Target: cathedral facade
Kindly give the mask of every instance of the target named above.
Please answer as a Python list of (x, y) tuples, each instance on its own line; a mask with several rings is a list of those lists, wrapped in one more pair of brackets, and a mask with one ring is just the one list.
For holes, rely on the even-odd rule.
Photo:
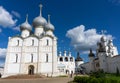
[[(9, 38), (8, 44), (6, 57), (4, 69), (2, 77), (6, 77), (14, 75), (33, 75), (37, 74), (38, 75), (53, 76), (66, 75), (72, 73), (74, 73), (75, 69), (75, 62), (74, 57), (71, 56), (71, 52), (68, 53), (68, 56), (65, 50), (64, 55), (65, 56), (60, 56), (63, 54), (59, 54), (59, 56), (57, 56), (57, 38), (54, 34), (54, 29), (55, 29), (54, 25), (51, 24), (50, 19), (50, 15), (48, 15), (48, 21), (43, 17), (42, 16), (42, 5), (40, 5), (40, 15), (35, 18), (34, 18), (32, 26), (29, 24), (28, 20), (28, 16), (27, 14), (25, 22), (20, 25), (21, 35), (14, 36)], [(34, 27), (34, 32), (32, 32), (33, 30)], [(61, 61), (61, 57), (63, 57), (62, 59)], [(64, 64), (64, 69), (63, 67)]]
[(21, 35), (19, 36), (9, 37), (9, 39), (7, 51), (5, 64), (4, 69), (4, 73), (3, 77), (12, 75), (23, 74), (30, 74), (28, 75), (37, 74), (41, 74), (46, 75), (53, 76), (57, 75), (57, 37), (54, 35), (53, 30), (54, 32), (54, 27), (51, 23), (50, 20), (50, 16), (48, 16), (48, 23), (44, 17), (42, 17), (42, 5), (40, 5), (40, 15), (33, 20), (34, 33), (32, 33), (32, 27), (28, 22), (28, 16), (26, 16), (26, 21), (20, 25)]

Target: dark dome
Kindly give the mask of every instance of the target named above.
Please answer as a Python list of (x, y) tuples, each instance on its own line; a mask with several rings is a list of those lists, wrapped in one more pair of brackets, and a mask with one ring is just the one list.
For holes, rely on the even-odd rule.
[(82, 61), (84, 60), (80, 57), (80, 53), (78, 51), (77, 54), (77, 59), (76, 57), (75, 61)]
[(94, 53), (92, 53), (92, 49), (90, 49), (90, 52), (88, 56), (91, 57), (95, 57)]

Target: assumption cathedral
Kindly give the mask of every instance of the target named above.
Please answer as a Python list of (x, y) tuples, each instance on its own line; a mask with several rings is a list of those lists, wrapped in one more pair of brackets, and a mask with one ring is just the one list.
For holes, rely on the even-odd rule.
[[(80, 54), (78, 51), (76, 59), (73, 57), (70, 51), (68, 52), (66, 51), (57, 53), (57, 38), (54, 34), (54, 30), (55, 28), (53, 24), (51, 24), (50, 19), (50, 15), (48, 15), (48, 22), (42, 15), (42, 5), (40, 5), (40, 12), (39, 16), (35, 17), (31, 26), (28, 21), (28, 16), (27, 14), (25, 22), (20, 25), (20, 27), (21, 35), (14, 36), (9, 38), (7, 50), (5, 63), (4, 68), (2, 75), (3, 78), (6, 77), (14, 75), (32, 75), (36, 74), (38, 75), (53, 76), (66, 75), (70, 74), (79, 73), (83, 74), (85, 73), (89, 73), (92, 71), (97, 71), (101, 69), (105, 72), (111, 73), (115, 73), (118, 68), (120, 72), (120, 57), (118, 54), (117, 47), (114, 46), (112, 40), (107, 40), (105, 36), (103, 35), (100, 40), (97, 44), (96, 54), (95, 55), (92, 51), (92, 49), (90, 49), (90, 53), (88, 54), (89, 60), (89, 62), (85, 63), (84, 62), (82, 58), (81, 59)], [(34, 31), (33, 29), (34, 27)]]
[[(62, 56), (61, 57), (62, 53), (58, 58), (57, 55), (57, 37), (53, 34), (55, 27), (51, 24), (50, 19), (50, 15), (48, 15), (48, 23), (44, 17), (42, 17), (42, 5), (40, 5), (40, 14), (38, 17), (34, 18), (32, 26), (29, 24), (28, 20), (28, 16), (26, 16), (26, 21), (20, 25), (21, 35), (19, 36), (9, 37), (9, 41), (8, 44), (6, 57), (4, 69), (3, 76), (1, 77), (5, 77), (13, 75), (19, 75), (26, 74), (31, 75), (38, 74), (48, 76), (54, 76), (63, 75), (69, 73), (74, 73), (75, 65), (74, 61), (74, 57), (71, 56), (70, 51), (68, 57), (66, 51), (64, 53), (64, 58), (62, 58), (63, 59), (65, 58), (65, 60), (60, 60), (59, 61), (59, 57), (61, 59)], [(34, 33), (32, 33), (32, 27), (34, 27)], [(59, 68), (57, 67), (59, 64)]]

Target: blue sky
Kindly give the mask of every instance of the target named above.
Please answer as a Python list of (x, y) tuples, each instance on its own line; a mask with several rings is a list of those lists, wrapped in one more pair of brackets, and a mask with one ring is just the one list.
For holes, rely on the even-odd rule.
[[(106, 30), (107, 32), (106, 34), (108, 38), (112, 36), (114, 39), (114, 43), (118, 48), (118, 52), (120, 49), (120, 38), (119, 34), (120, 28), (120, 0), (11, 0), (0, 0), (0, 62), (1, 64), (2, 62), (3, 64), (9, 36), (14, 36), (18, 34), (20, 34), (19, 27), (19, 25), (25, 21), (26, 14), (30, 15), (29, 16), (29, 23), (32, 24), (34, 18), (38, 16), (39, 14), (39, 4), (42, 3), (43, 5), (43, 9), (42, 13), (43, 17), (47, 19), (47, 15), (50, 14), (51, 16), (51, 23), (55, 26), (55, 30), (54, 32), (55, 34), (58, 38), (58, 50), (71, 50), (74, 57), (75, 55), (76, 57), (76, 50), (74, 50), (76, 45), (78, 45), (78, 47), (77, 51), (80, 51), (81, 53), (81, 57), (84, 58), (85, 61), (87, 61), (87, 54), (83, 54), (91, 47), (89, 46), (94, 46), (93, 47), (96, 45), (96, 42), (91, 42), (92, 41), (97, 41), (101, 34), (100, 35), (101, 30)], [(84, 36), (85, 38), (81, 37), (81, 35), (86, 34), (89, 36)], [(83, 42), (86, 41), (86, 39), (87, 37), (89, 39), (86, 44)], [(2, 12), (7, 13), (3, 15), (1, 12), (3, 9), (4, 11)], [(9, 19), (10, 20), (5, 20), (5, 19)]]

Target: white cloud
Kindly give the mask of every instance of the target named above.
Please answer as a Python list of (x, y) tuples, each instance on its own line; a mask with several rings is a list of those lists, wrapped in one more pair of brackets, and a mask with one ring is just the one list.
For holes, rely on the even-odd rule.
[(10, 12), (15, 16), (19, 18), (21, 17), (19, 13), (15, 11)]
[[(95, 49), (96, 49), (96, 45), (97, 43), (100, 39), (102, 35), (97, 33), (96, 29), (91, 29), (85, 30), (85, 26), (83, 25), (79, 25), (81, 26), (78, 26), (74, 28), (67, 31), (66, 36), (71, 39), (71, 44), (74, 48), (75, 50), (80, 51), (86, 51), (90, 49), (90, 48)], [(113, 37), (111, 35), (107, 35), (105, 36), (109, 39)], [(82, 52), (85, 53), (87, 52)]]
[(0, 48), (0, 58), (5, 58), (6, 54), (6, 49), (4, 48)]
[(20, 25), (19, 25), (15, 27), (14, 26), (13, 30), (18, 31), (20, 31)]
[(13, 19), (11, 14), (5, 9), (1, 6), (0, 7), (0, 25), (4, 27), (10, 27), (15, 26), (15, 25), (17, 21), (18, 20), (15, 20)]

